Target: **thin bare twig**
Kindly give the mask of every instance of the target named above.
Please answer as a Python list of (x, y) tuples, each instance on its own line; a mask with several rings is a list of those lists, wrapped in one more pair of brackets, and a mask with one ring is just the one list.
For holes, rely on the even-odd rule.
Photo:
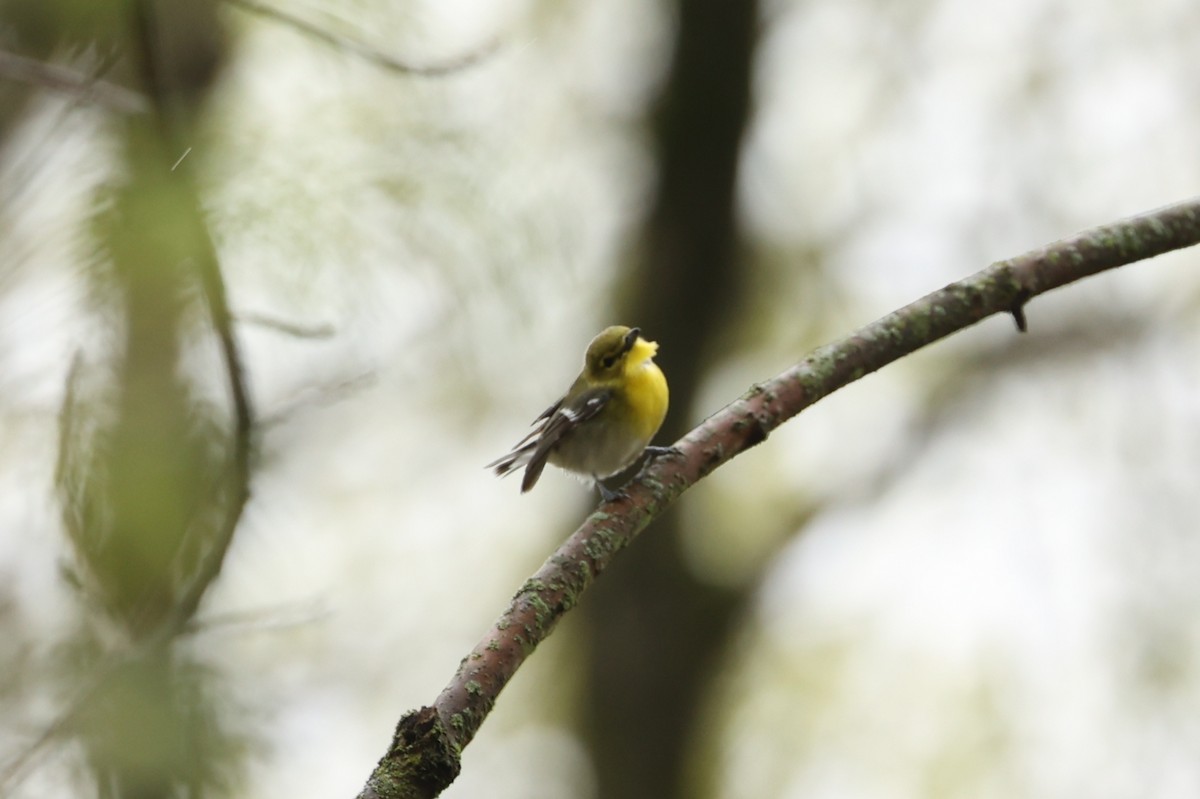
[(100, 683), (100, 679), (93, 677), (89, 683), (69, 705), (67, 709), (58, 715), (42, 729), (38, 736), (17, 753), (0, 771), (0, 794), (7, 795), (23, 781), (25, 772), (34, 766), (37, 756), (51, 744), (65, 736), (79, 712), (90, 699)]
[(281, 403), (270, 413), (259, 418), (256, 423), (263, 432), (268, 431), (287, 422), (302, 410), (331, 406), (353, 395), (373, 383), (378, 378), (374, 371), (365, 371), (354, 375), (333, 381), (308, 387)]
[(111, 110), (123, 113), (144, 113), (150, 109), (145, 98), (138, 93), (115, 84), (95, 78), (61, 65), (39, 61), (4, 50), (0, 50), (0, 78), (74, 95), (81, 100), (94, 102)]
[(331, 324), (321, 324), (307, 325), (256, 312), (243, 312), (234, 315), (234, 322), (253, 325), (292, 337), (306, 339), (327, 339), (335, 336), (336, 330)]
[(230, 4), (289, 26), (330, 46), (343, 51), (350, 52), (367, 61), (390, 71), (404, 74), (431, 77), (445, 75), (460, 71), (476, 64), (499, 50), (499, 41), (492, 41), (465, 55), (438, 63), (421, 64), (400, 60), (360, 41), (334, 32), (276, 7), (260, 3), (255, 0), (227, 0)]

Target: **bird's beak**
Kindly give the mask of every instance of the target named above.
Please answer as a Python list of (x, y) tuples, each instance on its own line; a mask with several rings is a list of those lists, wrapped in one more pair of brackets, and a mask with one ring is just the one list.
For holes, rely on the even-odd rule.
[(625, 352), (631, 351), (638, 341), (641, 340), (641, 333), (640, 328), (631, 328), (625, 336), (623, 343), (623, 348)]

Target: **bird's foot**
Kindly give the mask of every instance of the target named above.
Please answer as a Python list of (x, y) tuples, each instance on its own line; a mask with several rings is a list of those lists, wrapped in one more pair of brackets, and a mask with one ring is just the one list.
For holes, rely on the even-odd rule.
[(652, 458), (667, 457), (682, 457), (684, 453), (681, 449), (675, 446), (647, 446), (644, 451)]
[(628, 498), (624, 491), (620, 489), (614, 490), (610, 489), (600, 480), (596, 480), (595, 484), (600, 494), (602, 504), (621, 499)]

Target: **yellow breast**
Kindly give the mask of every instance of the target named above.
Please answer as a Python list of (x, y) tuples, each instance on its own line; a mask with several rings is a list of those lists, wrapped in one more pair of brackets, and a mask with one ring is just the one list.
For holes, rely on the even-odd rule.
[[(626, 369), (626, 390), (628, 401), (638, 422), (640, 436), (643, 440), (643, 444), (648, 443), (659, 429), (665, 417), (669, 402), (669, 390), (664, 374), (651, 359), (656, 347), (648, 342), (639, 341), (631, 352)], [(644, 348), (645, 352), (638, 352)]]

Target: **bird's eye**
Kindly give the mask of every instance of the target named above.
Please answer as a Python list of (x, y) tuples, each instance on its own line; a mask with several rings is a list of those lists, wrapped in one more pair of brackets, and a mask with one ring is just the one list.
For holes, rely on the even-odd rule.
[(602, 359), (601, 364), (604, 369), (611, 369), (616, 362), (616, 356), (608, 356)]

